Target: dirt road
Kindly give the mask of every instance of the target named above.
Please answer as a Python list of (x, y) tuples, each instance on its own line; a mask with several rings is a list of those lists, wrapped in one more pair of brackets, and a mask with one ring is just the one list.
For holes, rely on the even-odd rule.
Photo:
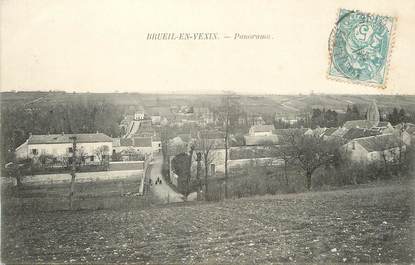
[[(157, 196), (160, 200), (166, 203), (183, 202), (182, 195), (173, 190), (166, 182), (162, 175), (162, 157), (155, 157), (150, 166), (149, 171), (149, 176), (148, 176), (151, 180), (151, 185), (150, 189), (153, 194)], [(157, 179), (161, 180), (161, 183), (155, 184), (157, 183)]]

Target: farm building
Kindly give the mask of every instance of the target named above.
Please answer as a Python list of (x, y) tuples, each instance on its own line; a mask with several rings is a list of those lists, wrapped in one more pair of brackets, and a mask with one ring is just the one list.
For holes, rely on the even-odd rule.
[(344, 149), (352, 161), (359, 162), (369, 163), (374, 162), (386, 161), (391, 162), (397, 161), (402, 153), (406, 151), (406, 147), (401, 139), (395, 135), (391, 134), (386, 134), (382, 135), (372, 136), (367, 137), (359, 138), (353, 140), (343, 146)]
[(102, 158), (102, 156), (109, 155), (112, 148), (113, 141), (112, 138), (102, 133), (96, 133), (90, 134), (66, 134), (34, 135), (30, 135), (26, 142), (16, 148), (16, 158), (23, 159), (31, 158), (32, 159), (36, 159), (43, 155), (50, 156), (59, 160), (72, 156), (73, 152), (73, 137), (76, 137), (77, 151), (81, 153), (86, 159), (86, 163), (93, 163)]

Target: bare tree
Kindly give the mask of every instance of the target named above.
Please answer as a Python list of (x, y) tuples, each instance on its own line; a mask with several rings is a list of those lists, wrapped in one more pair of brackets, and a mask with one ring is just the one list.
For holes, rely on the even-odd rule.
[(285, 182), (287, 187), (289, 187), (289, 180), (287, 170), (288, 172), (288, 166), (293, 160), (293, 153), (292, 149), (293, 148), (288, 145), (279, 145), (271, 144), (267, 146), (269, 147), (272, 153), (272, 156), (280, 159), (284, 161), (284, 176)]
[(95, 149), (94, 153), (100, 162), (100, 165), (103, 166), (106, 161), (107, 155), (108, 157), (109, 147), (107, 145), (103, 145)]
[(292, 156), (294, 160), (299, 166), (299, 167), (305, 171), (305, 186), (309, 191), (311, 188), (311, 181), (312, 175), (314, 171), (324, 165), (328, 165), (333, 163), (336, 159), (336, 155), (340, 146), (338, 142), (334, 141), (326, 141), (322, 139), (324, 138), (313, 136), (308, 136), (297, 130), (293, 130), (288, 132), (288, 143), (292, 150)]
[(225, 198), (229, 197), (228, 196), (228, 168), (229, 138), (231, 131), (232, 126), (236, 123), (240, 114), (240, 110), (239, 97), (238, 97), (232, 93), (227, 92), (222, 99), (222, 103), (220, 108), (220, 112), (222, 117), (223, 123), (225, 130), (225, 184)]
[(76, 160), (77, 142), (77, 137), (75, 136), (70, 137), (70, 138), (72, 141), (72, 158), (71, 176), (70, 191), (69, 198), (69, 206), (72, 211), (73, 208), (73, 199), (75, 182), (76, 174)]
[(213, 161), (213, 154), (214, 144), (215, 144), (214, 140), (208, 139), (207, 135), (205, 134), (200, 134), (197, 144), (202, 156), (203, 160), (204, 168), (205, 196), (207, 196), (208, 188), (208, 184), (209, 166)]
[(200, 193), (202, 190), (202, 184), (200, 176), (201, 166), (202, 156), (201, 152), (197, 152), (196, 155), (197, 168), (196, 169), (196, 178), (198, 185), (199, 186), (197, 191), (198, 197), (199, 199)]
[(402, 160), (402, 156), (404, 147), (403, 141), (394, 135), (381, 135), (379, 136), (375, 136), (373, 139), (375, 146), (375, 151), (379, 153), (382, 160), (385, 173), (389, 173), (389, 165), (396, 163), (400, 165)]

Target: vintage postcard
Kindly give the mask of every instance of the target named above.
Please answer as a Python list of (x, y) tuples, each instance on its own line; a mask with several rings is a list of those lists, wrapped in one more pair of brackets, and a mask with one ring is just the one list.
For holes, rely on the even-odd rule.
[(414, 226), (415, 222), (415, 1), (407, 0), (304, 0), (240, 1), (164, 0), (141, 1), (125, 0), (2, 0), (0, 4), (0, 113), (1, 264), (415, 264)]

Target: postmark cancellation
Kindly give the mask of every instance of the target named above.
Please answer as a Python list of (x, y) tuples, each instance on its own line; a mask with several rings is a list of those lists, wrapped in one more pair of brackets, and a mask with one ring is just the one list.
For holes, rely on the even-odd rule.
[(387, 74), (391, 50), (393, 43), (393, 33), (396, 22), (396, 18), (389, 16), (377, 15), (344, 9), (340, 9), (335, 27), (330, 37), (329, 46), (330, 60), (330, 64), (328, 72), (328, 77), (332, 79), (378, 87), (386, 87)]

